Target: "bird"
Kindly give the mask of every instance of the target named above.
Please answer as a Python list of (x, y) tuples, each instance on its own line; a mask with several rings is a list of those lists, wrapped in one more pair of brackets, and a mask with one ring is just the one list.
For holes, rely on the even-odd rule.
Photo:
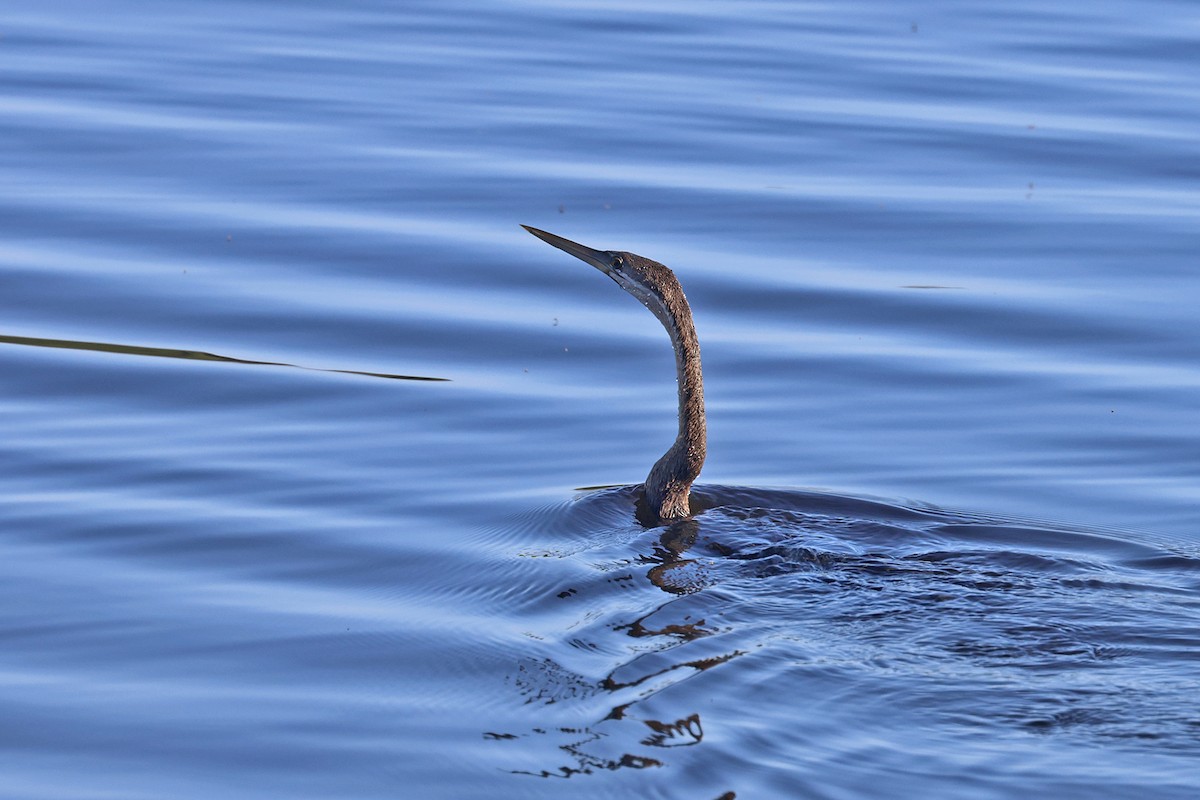
[(671, 269), (660, 263), (630, 252), (597, 250), (533, 227), (521, 225), (528, 232), (551, 245), (595, 267), (636, 298), (656, 316), (669, 334), (675, 353), (678, 395), (678, 434), (676, 440), (651, 469), (643, 485), (643, 496), (648, 510), (658, 523), (667, 524), (691, 517), (689, 498), (692, 486), (702, 469), (706, 456), (706, 421), (700, 348), (691, 310), (680, 283)]

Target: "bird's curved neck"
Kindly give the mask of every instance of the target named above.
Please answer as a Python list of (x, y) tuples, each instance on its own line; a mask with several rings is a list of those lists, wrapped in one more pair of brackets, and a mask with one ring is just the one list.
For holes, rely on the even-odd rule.
[(685, 317), (680, 320), (681, 328), (675, 346), (679, 408), (679, 432), (677, 440), (698, 447), (702, 461), (706, 443), (706, 422), (700, 350), (697, 334), (690, 318)]
[(645, 485), (647, 500), (662, 521), (685, 518), (690, 515), (688, 499), (691, 485), (699, 474), (706, 456), (706, 421), (699, 342), (688, 305), (683, 292), (667, 297), (666, 314), (658, 315), (669, 333), (675, 350), (679, 409), (679, 431), (674, 443), (652, 468)]

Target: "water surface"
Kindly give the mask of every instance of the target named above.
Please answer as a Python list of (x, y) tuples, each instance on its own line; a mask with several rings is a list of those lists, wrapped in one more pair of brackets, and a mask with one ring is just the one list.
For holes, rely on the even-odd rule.
[[(1200, 745), (1200, 530), (1198, 272), (1200, 82), (1192, 58), (1200, 17), (1190, 3), (936, 4), (425, 2), (135, 4), (52, 1), (10, 13), (0, 27), (0, 215), (0, 644), (0, 795), (7, 797), (878, 797), (881, 785), (901, 796), (1193, 798)], [(527, 235), (518, 223), (667, 262), (679, 274), (697, 315), (708, 391), (709, 456), (691, 521), (647, 530), (634, 519), (632, 490), (675, 433), (674, 365), (664, 332), (650, 314), (593, 270)]]

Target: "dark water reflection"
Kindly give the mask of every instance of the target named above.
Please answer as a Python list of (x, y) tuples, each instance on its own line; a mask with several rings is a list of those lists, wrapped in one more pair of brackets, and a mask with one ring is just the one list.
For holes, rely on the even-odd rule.
[(279, 366), (381, 378), (404, 380), (429, 381), (443, 381), (448, 379), (432, 377), (398, 375), (350, 370), (330, 369), (324, 370), (279, 362), (258, 361), (191, 350), (182, 350), (100, 342), (86, 342), (0, 335), (0, 344), (56, 348), (164, 358), (171, 358), (264, 366)]
[[(873, 771), (899, 794), (949, 792), (971, 774), (981, 796), (1004, 796), (1009, 789), (989, 781), (1054, 765), (1053, 780), (1039, 785), (1118, 796), (1172, 790), (1200, 750), (1200, 721), (1193, 699), (1200, 643), (1193, 621), (1200, 604), (1200, 552), (1103, 532), (1008, 521), (825, 494), (704, 487), (697, 498), (701, 514), (665, 528), (639, 531), (627, 523), (637, 493), (622, 488), (589, 495), (556, 513), (558, 530), (580, 539), (578, 549), (530, 554), (570, 561), (552, 604), (541, 603), (524, 615), (539, 646), (521, 660), (509, 683), (528, 705), (554, 707), (547, 717), (573, 717), (573, 725), (485, 732), (518, 774), (562, 778), (622, 769), (669, 771), (648, 785), (707, 792), (737, 788), (737, 779), (690, 782), (698, 765), (734, 777), (746, 759), (764, 769), (777, 760), (790, 766), (771, 782), (776, 790), (837, 796), (855, 790)], [(740, 718), (763, 690), (774, 697), (752, 721)], [(749, 722), (773, 731), (768, 739), (738, 742)], [(854, 751), (864, 758), (850, 774), (837, 768)], [(907, 764), (902, 779), (878, 764)], [(1147, 757), (1159, 762), (1154, 776), (1139, 767)], [(596, 517), (611, 518), (611, 530), (597, 531)]]

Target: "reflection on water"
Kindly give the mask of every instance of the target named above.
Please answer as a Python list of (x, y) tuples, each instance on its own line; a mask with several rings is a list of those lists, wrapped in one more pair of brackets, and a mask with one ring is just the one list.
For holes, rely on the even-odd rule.
[(88, 342), (54, 339), (0, 335), (0, 343), (17, 345), (101, 352), (128, 355), (207, 361), (264, 366), (276, 366), (324, 372), (338, 373), (390, 379), (421, 381), (445, 381), (449, 379), (442, 378), (392, 374), (343, 369), (324, 369), (285, 363), (237, 358), (199, 351), (150, 347), (98, 342)]
[[(892, 778), (897, 793), (929, 791), (931, 775), (958, 775), (981, 754), (955, 744), (983, 735), (1005, 743), (1002, 756), (1016, 772), (1046, 757), (1046, 737), (1054, 738), (1056, 773), (1065, 786), (1085, 778), (1094, 767), (1095, 748), (1118, 748), (1106, 757), (1131, 768), (1148, 753), (1190, 760), (1200, 753), (1200, 719), (1194, 706), (1200, 638), (1193, 621), (1200, 606), (1200, 552), (1106, 533), (954, 513), (825, 494), (709, 487), (699, 488), (697, 517), (637, 533), (627, 522), (605, 532), (571, 522), (634, 512), (638, 489), (599, 490), (564, 510), (557, 522), (568, 536), (584, 536), (594, 544), (568, 558), (589, 563), (591, 573), (560, 585), (560, 611), (530, 618), (537, 641), (554, 642), (568, 658), (527, 654), (510, 676), (510, 686), (529, 704), (558, 707), (553, 718), (574, 717), (576, 724), (486, 733), (501, 749), (522, 742), (508, 767), (517, 774), (564, 778), (611, 770), (656, 768), (686, 774), (706, 759), (728, 759), (720, 743), (706, 756), (664, 751), (692, 747), (701, 752), (714, 731), (721, 742), (749, 720), (738, 720), (748, 679), (778, 696), (760, 724), (776, 728), (770, 746), (752, 757), (761, 764), (820, 748), (831, 724), (841, 733), (875, 729), (882, 745), (917, 768), (910, 779)], [(821, 777), (798, 770), (789, 785), (795, 790), (846, 785), (818, 765), (828, 754), (811, 765)], [(1143, 773), (1133, 782), (1150, 789), (1155, 782)], [(1147, 680), (1159, 671), (1173, 679)]]

